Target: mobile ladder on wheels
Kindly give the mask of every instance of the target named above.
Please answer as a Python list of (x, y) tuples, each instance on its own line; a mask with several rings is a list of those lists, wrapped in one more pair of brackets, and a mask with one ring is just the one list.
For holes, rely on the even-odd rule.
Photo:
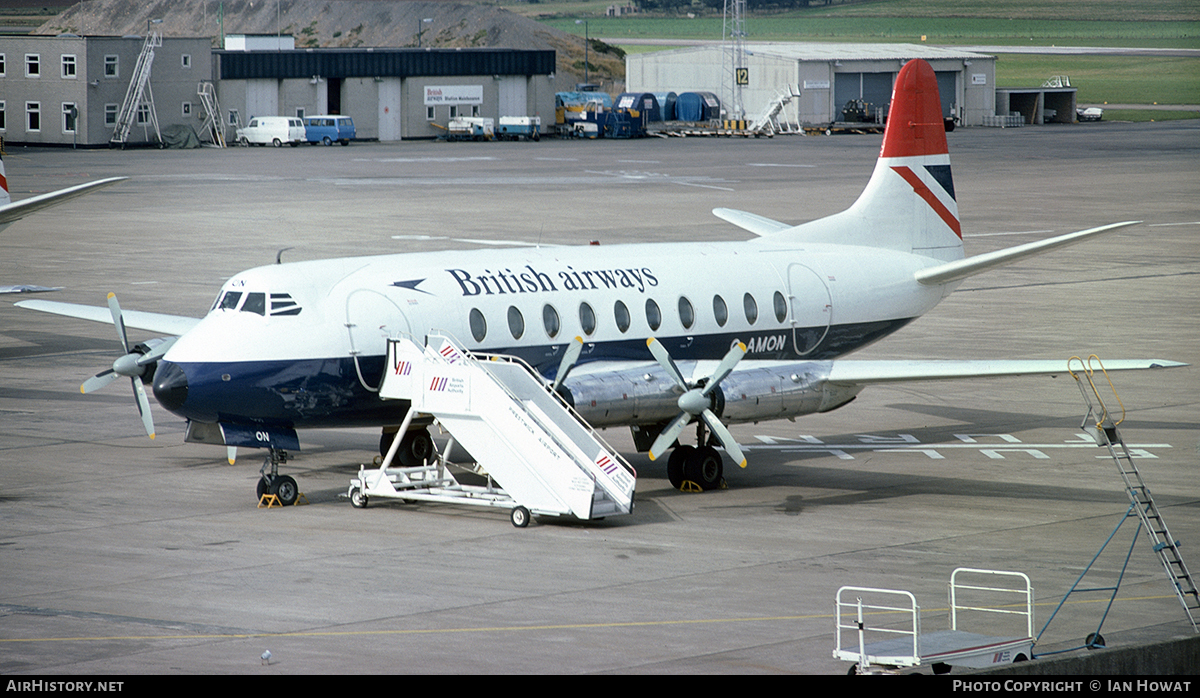
[[(1197, 625), (1200, 614), (1200, 599), (1194, 579), (1181, 556), (1179, 541), (1172, 536), (1135, 462), (1133, 455), (1117, 428), (1126, 418), (1125, 407), (1099, 357), (1093, 354), (1086, 361), (1078, 356), (1071, 357), (1067, 363), (1068, 372), (1075, 379), (1087, 408), (1081, 427), (1098, 445), (1106, 448), (1121, 476), (1131, 506), (1056, 608), (1038, 635), (1039, 639), (1071, 593), (1110, 590), (1111, 596), (1094, 633), (1088, 635), (1083, 646), (1059, 651), (1064, 652), (1086, 647), (1090, 649), (1104, 646), (1101, 628), (1118, 591), (1138, 539), (1138, 532), (1133, 535), (1129, 549), (1115, 585), (1110, 587), (1080, 588), (1081, 583), (1125, 521), (1136, 515), (1139, 520), (1139, 530), (1145, 530), (1151, 541), (1153, 552), (1157, 555), (1194, 631), (1200, 631)], [(1097, 374), (1103, 376), (1121, 412), (1118, 419), (1108, 408), (1096, 382)]]

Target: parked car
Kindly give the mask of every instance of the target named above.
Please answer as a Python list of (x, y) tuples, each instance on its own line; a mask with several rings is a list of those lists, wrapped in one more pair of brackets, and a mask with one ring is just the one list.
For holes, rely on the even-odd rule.
[(317, 115), (304, 118), (306, 139), (309, 143), (331, 145), (335, 142), (339, 142), (346, 147), (356, 135), (354, 123), (351, 117), (338, 115)]
[(245, 127), (237, 130), (237, 142), (242, 145), (258, 144), (262, 145), (271, 144), (278, 148), (287, 143), (293, 147), (297, 146), (306, 139), (305, 129), (301, 119), (292, 117), (272, 116), (265, 117), (253, 117)]

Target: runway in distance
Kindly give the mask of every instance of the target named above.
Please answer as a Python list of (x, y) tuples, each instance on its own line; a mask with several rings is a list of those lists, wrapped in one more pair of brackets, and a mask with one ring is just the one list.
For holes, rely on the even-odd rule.
[[(124, 353), (110, 368), (82, 384), (88, 393), (124, 375), (131, 378), (148, 435), (155, 433), (142, 384), (149, 384), (161, 406), (188, 421), (188, 441), (270, 449), (257, 492), (273, 492), (290, 504), (298, 492), (294, 479), (277, 473), (281, 452), (300, 448), (297, 430), (315, 427), (383, 427), (382, 452), (409, 405), (379, 398), (388, 337), (408, 336), (420, 344), (432, 332), (448, 334), (469, 351), (514, 355), (529, 363), (592, 427), (631, 427), (636, 447), (656, 459), (670, 452), (666, 469), (671, 482), (711, 489), (724, 484), (723, 458), (717, 444), (743, 468), (747, 460), (725, 425), (794, 417), (833, 410), (852, 401), (867, 385), (893, 382), (1064, 373), (1066, 360), (843, 360), (843, 356), (891, 334), (933, 308), (967, 277), (1135, 224), (1118, 222), (965, 259), (936, 77), (928, 63), (915, 59), (898, 73), (881, 151), (871, 179), (858, 200), (842, 213), (794, 227), (740, 210), (716, 209), (715, 215), (757, 235), (752, 240), (429, 252), (273, 264), (244, 271), (227, 281), (203, 319), (122, 310), (110, 293), (108, 309), (34, 299), (17, 303), (21, 307), (116, 324)], [(404, 433), (399, 450), (402, 465), (420, 463), (433, 449), (426, 421)], [(1156, 359), (1106, 361), (1109, 371), (1175, 367), (1185, 364)], [(125, 326), (167, 335), (130, 347)], [(695, 446), (680, 437), (695, 423)]]

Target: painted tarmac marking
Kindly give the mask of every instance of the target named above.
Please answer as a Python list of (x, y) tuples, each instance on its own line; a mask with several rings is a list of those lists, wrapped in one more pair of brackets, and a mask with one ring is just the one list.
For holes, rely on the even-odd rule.
[[(811, 435), (799, 435), (795, 437), (783, 437), (760, 435), (754, 436), (762, 443), (743, 445), (743, 449), (758, 450), (774, 450), (786, 453), (814, 453), (831, 455), (841, 460), (855, 460), (853, 452), (894, 453), (918, 453), (934, 460), (946, 459), (942, 451), (973, 450), (992, 460), (1002, 460), (1020, 453), (1038, 460), (1051, 458), (1045, 451), (1086, 448), (1095, 449), (1101, 448), (1087, 434), (1077, 433), (1077, 440), (1046, 444), (1027, 444), (1011, 434), (972, 434), (954, 434), (958, 442), (923, 443), (911, 434), (884, 435), (872, 434), (857, 434), (858, 443), (826, 443)], [(1172, 448), (1171, 444), (1161, 443), (1127, 444), (1133, 458), (1158, 459), (1150, 449)], [(1003, 441), (1002, 445), (981, 443), (976, 437), (993, 438)], [(1098, 459), (1110, 459), (1107, 454), (1094, 456)]]

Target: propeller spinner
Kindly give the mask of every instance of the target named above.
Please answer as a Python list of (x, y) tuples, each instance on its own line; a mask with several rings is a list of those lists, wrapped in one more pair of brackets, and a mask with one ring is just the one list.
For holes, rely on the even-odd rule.
[(654, 357), (683, 392), (678, 401), (681, 413), (664, 428), (650, 449), (649, 456), (653, 461), (671, 448), (684, 428), (695, 418), (699, 417), (717, 437), (728, 454), (744, 469), (748, 463), (740, 448), (728, 430), (711, 409), (712, 395), (746, 353), (747, 349), (744, 343), (738, 342), (723, 358), (712, 375), (703, 384), (692, 385), (687, 382), (665, 348), (653, 337), (647, 340), (648, 347)]
[(155, 431), (148, 400), (142, 383), (152, 375), (154, 365), (167, 351), (174, 342), (176, 338), (146, 342), (146, 352), (131, 351), (121, 309), (114, 293), (108, 293), (108, 304), (124, 354), (114, 361), (111, 368), (101, 372), (86, 380), (81, 386), (81, 393), (87, 394), (104, 387), (119, 377), (130, 377), (137, 406), (147, 434), (151, 439), (155, 438)]

